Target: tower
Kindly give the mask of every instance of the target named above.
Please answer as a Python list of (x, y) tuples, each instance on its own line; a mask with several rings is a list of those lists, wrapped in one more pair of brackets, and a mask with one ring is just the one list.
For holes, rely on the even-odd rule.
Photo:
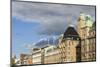
[(87, 38), (85, 37), (89, 36), (89, 33), (88, 33), (91, 27), (92, 27), (93, 21), (91, 16), (90, 15), (86, 15), (83, 13), (81, 13), (78, 19), (77, 29), (78, 33), (81, 38), (82, 39)]
[(86, 18), (85, 20), (85, 14), (81, 13), (78, 19), (77, 30), (80, 37), (82, 38), (82, 31), (83, 33), (82, 28), (85, 27), (85, 22)]
[(80, 47), (77, 46), (80, 46), (80, 41), (79, 43), (80, 39), (80, 38), (77, 32), (73, 26), (71, 24), (71, 27), (70, 25), (64, 33), (63, 38), (60, 45), (59, 45), (61, 56), (61, 62), (76, 62), (80, 61), (81, 57), (80, 59), (80, 53), (79, 55), (80, 52), (77, 52), (77, 49), (80, 51)]
[(93, 22), (92, 17), (89, 15), (87, 15), (83, 13), (81, 13), (78, 19), (78, 23), (77, 28), (78, 33), (81, 39), (81, 60), (84, 61), (89, 61), (89, 48), (90, 50), (89, 45), (90, 45), (89, 42), (89, 38), (88, 40), (89, 34), (89, 32), (92, 26)]

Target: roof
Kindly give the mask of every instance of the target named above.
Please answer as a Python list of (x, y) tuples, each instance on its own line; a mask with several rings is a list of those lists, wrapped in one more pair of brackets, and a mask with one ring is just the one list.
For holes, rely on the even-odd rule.
[(70, 26), (69, 26), (64, 33), (64, 37), (62, 38), (69, 38), (74, 37), (75, 38), (79, 38), (79, 36), (77, 32), (74, 27)]
[[(78, 22), (79, 20), (82, 25), (82, 27), (88, 26), (86, 27), (92, 27), (93, 22), (93, 18), (89, 15), (83, 14), (85, 13), (80, 13), (80, 15), (78, 19)], [(80, 20), (84, 20), (85, 21), (80, 21)]]
[(40, 49), (41, 48), (33, 48), (33, 51), (36, 51)]

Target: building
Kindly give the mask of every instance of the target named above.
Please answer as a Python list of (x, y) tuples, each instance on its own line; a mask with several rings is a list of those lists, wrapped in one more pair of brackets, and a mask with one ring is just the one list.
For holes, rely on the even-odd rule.
[(56, 46), (51, 45), (47, 45), (47, 46), (40, 48), (36, 48), (34, 49), (32, 54), (33, 64), (48, 64), (55, 63), (59, 63), (59, 48)]
[[(21, 57), (21, 64), (47, 64), (59, 63), (72, 62), (76, 62), (91, 61), (95, 61), (96, 59), (96, 26), (95, 28), (96, 24), (94, 21), (93, 21), (91, 16), (89, 15), (87, 15), (83, 13), (81, 13), (78, 19), (78, 22), (76, 27), (75, 27), (71, 25), (66, 29), (64, 33), (59, 36), (59, 41), (58, 45), (54, 45), (46, 44), (48, 45), (41, 48), (33, 48), (33, 51), (31, 56), (29, 55), (22, 54)], [(31, 59), (33, 60), (28, 60)]]
[(60, 43), (59, 42), (59, 46), (60, 50), (59, 51), (61, 55), (60, 58), (60, 63), (69, 62), (77, 62), (81, 60), (80, 57), (81, 59), (80, 53), (81, 47), (79, 46), (81, 46), (80, 42), (80, 38), (77, 32), (74, 27), (71, 26), (70, 25), (64, 33), (61, 39), (62, 39)]
[(16, 65), (16, 56), (13, 56), (11, 59), (11, 65)]
[(16, 65), (21, 65), (20, 59), (16, 59)]
[(41, 64), (42, 60), (41, 61), (42, 57), (41, 48), (33, 48), (32, 56), (32, 60), (33, 64)]
[(89, 38), (88, 36), (89, 44), (90, 44), (89, 47), (89, 57), (90, 55), (89, 61), (95, 61), (96, 59), (96, 23), (94, 22), (89, 32)]
[(20, 57), (20, 61), (21, 65), (29, 65), (33, 64), (32, 61), (32, 56), (29, 54), (21, 54)]
[[(94, 49), (95, 50), (95, 47), (96, 43), (94, 42), (96, 37), (95, 36), (95, 29), (90, 30), (92, 29), (90, 28), (93, 28), (93, 24), (94, 22), (91, 16), (90, 15), (86, 15), (82, 13), (81, 13), (78, 19), (77, 31), (81, 39), (81, 61), (91, 61), (93, 59), (92, 56), (93, 51), (90, 50)], [(91, 45), (93, 44), (95, 46), (92, 47)], [(93, 41), (94, 43), (92, 43)], [(92, 35), (92, 33), (93, 33), (93, 34)], [(94, 37), (94, 38), (93, 39), (93, 37)], [(96, 51), (94, 51), (94, 52), (95, 52)]]
[(57, 46), (51, 45), (49, 46), (47, 46), (43, 48), (45, 52), (44, 53), (44, 64), (59, 63), (59, 48)]

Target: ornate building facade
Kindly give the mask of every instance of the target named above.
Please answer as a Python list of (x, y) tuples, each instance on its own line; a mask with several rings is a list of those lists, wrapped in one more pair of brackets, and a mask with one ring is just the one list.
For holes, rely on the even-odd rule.
[[(82, 13), (81, 13), (78, 19), (77, 25), (76, 27), (72, 26), (72, 25), (67, 28), (64, 33), (59, 36), (59, 41), (58, 45), (54, 46), (55, 45), (48, 45), (44, 47), (40, 48), (34, 48), (32, 54), (32, 64), (44, 64), (59, 63), (74, 62), (78, 62), (91, 61), (95, 61), (96, 59), (96, 21), (95, 23), (90, 15), (86, 15)], [(24, 61), (27, 61), (22, 59), (24, 58), (22, 57), (26, 58), (25, 57), (24, 55), (20, 55), (22, 56), (21, 58), (22, 64), (25, 63)]]
[(53, 46), (48, 46), (44, 48), (45, 52), (44, 57), (44, 64), (59, 63), (59, 48), (57, 46), (51, 45)]
[(23, 65), (29, 65), (33, 64), (32, 59), (32, 55), (28, 54), (21, 54), (20, 57), (20, 64)]
[(79, 62), (81, 58), (80, 54), (81, 52), (80, 53), (81, 47), (79, 46), (81, 46), (80, 42), (80, 38), (78, 34), (74, 28), (75, 27), (69, 26), (71, 27), (68, 27), (66, 31), (64, 33), (63, 37), (60, 39), (62, 39), (60, 43), (59, 42), (59, 46), (60, 50), (59, 51), (61, 55), (60, 62), (60, 63), (67, 62), (77, 62), (75, 61)]
[[(95, 23), (90, 15), (86, 15), (82, 13), (81, 13), (78, 19), (77, 31), (79, 35), (81, 38), (81, 61), (92, 61), (95, 57), (96, 56), (92, 57), (94, 53), (95, 56), (95, 48), (96, 50), (95, 45), (96, 45), (95, 40), (96, 39), (95, 32)], [(92, 44), (92, 42), (93, 42), (93, 43)], [(93, 52), (93, 50), (94, 50), (94, 51)]]
[(94, 22), (89, 32), (89, 38), (88, 36), (89, 44), (90, 44), (89, 47), (89, 61), (95, 61), (96, 59), (96, 27), (94, 26), (96, 26)]
[(32, 60), (33, 64), (41, 64), (42, 60), (42, 55), (41, 50), (42, 52), (41, 48), (34, 48), (32, 54)]
[(82, 13), (81, 13), (78, 19), (77, 27), (76, 29), (73, 27), (68, 27), (66, 31), (60, 36), (59, 45), (60, 50), (59, 52), (61, 55), (60, 59), (61, 59), (60, 61), (61, 63), (66, 62), (75, 62), (90, 61), (95, 61), (96, 59), (96, 52), (95, 54), (96, 50), (96, 29), (95, 24), (97, 23), (95, 23), (90, 15), (86, 15)]
[(51, 45), (53, 46), (49, 45), (51, 46), (46, 46), (39, 49), (36, 49), (35, 52), (34, 50), (32, 55), (33, 63), (34, 64), (48, 64), (55, 63), (59, 63), (59, 48), (57, 46)]

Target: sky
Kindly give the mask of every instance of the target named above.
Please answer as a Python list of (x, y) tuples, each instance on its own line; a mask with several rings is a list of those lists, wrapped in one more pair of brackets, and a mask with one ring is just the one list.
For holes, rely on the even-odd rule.
[[(12, 1), (12, 55), (16, 55), (18, 58), (20, 53), (29, 53), (31, 52), (30, 48), (33, 48), (38, 46), (38, 47), (43, 45), (44, 44), (48, 44), (47, 43), (47, 42), (49, 38), (50, 42), (53, 40), (57, 39), (57, 37), (61, 34), (63, 34), (65, 30), (66, 30), (69, 25), (74, 25), (76, 28), (77, 22), (77, 20), (81, 12), (82, 12), (89, 15), (93, 18), (93, 21), (95, 21), (95, 8), (94, 6), (90, 6), (74, 5), (57, 4), (43, 3), (28, 2)], [(42, 42), (43, 44), (40, 44)]]

